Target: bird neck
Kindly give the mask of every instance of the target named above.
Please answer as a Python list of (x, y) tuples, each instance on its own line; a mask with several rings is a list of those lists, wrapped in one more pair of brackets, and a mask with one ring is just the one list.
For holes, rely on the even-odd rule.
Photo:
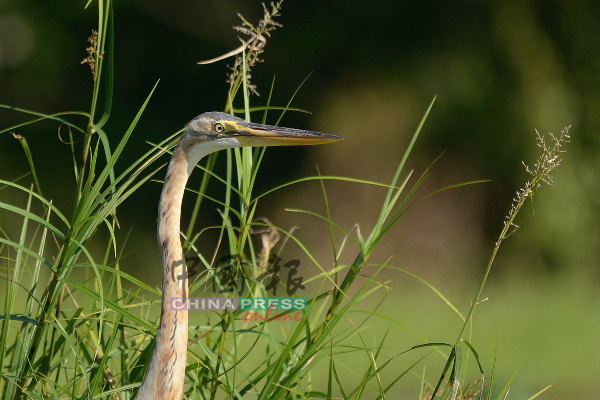
[(136, 396), (138, 400), (156, 399), (179, 400), (182, 395), (185, 375), (188, 335), (188, 310), (181, 306), (188, 295), (187, 270), (180, 240), (181, 205), (188, 177), (199, 160), (208, 153), (199, 146), (184, 146), (181, 141), (174, 150), (166, 175), (159, 203), (158, 228), (157, 234), (163, 270), (161, 316), (154, 349), (145, 377)]

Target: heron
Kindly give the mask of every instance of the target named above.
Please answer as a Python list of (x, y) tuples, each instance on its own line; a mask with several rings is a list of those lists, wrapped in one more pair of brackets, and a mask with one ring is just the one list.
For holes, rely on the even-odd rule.
[(172, 299), (187, 298), (188, 281), (180, 277), (188, 276), (180, 238), (180, 224), (182, 200), (188, 179), (196, 165), (202, 158), (211, 153), (228, 148), (247, 147), (312, 145), (335, 142), (344, 139), (339, 136), (318, 132), (253, 123), (223, 112), (207, 112), (196, 117), (185, 126), (181, 137), (172, 154), (165, 177), (158, 208), (157, 236), (162, 265), (162, 296), (160, 320), (155, 342), (155, 346), (142, 383), (134, 399), (141, 400), (180, 400), (182, 395), (185, 375), (188, 340), (188, 311), (184, 309), (174, 309), (171, 304)]

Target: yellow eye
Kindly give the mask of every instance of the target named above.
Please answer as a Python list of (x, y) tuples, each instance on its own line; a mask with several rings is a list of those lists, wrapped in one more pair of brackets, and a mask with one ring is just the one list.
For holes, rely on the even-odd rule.
[(224, 132), (225, 130), (225, 128), (223, 124), (219, 123), (215, 123), (214, 128), (215, 132), (220, 133)]

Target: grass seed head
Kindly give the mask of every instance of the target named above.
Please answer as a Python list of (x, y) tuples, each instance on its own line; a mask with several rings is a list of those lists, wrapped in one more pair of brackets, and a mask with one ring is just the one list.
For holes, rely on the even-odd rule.
[[(266, 45), (267, 39), (277, 27), (283, 27), (280, 23), (276, 22), (275, 18), (280, 16), (279, 12), (281, 9), (283, 0), (281, 0), (276, 3), (271, 2), (271, 6), (270, 10), (263, 2), (263, 17), (256, 26), (243, 17), (239, 12), (238, 15), (242, 22), (241, 26), (235, 26), (234, 29), (248, 38), (245, 39), (239, 38), (241, 42), (247, 44), (246, 76), (246, 84), (250, 92), (259, 95), (255, 86), (250, 83), (251, 76), (250, 72), (252, 68), (258, 62), (264, 61), (258, 57), (263, 53)], [(227, 81), (231, 86), (242, 73), (243, 63), (242, 57), (246, 54), (246, 51), (236, 56), (234, 65), (230, 67), (231, 71), (228, 75)]]
[(96, 63), (97, 59), (102, 59), (105, 53), (98, 54), (98, 33), (96, 30), (92, 30), (92, 34), (88, 39), (90, 46), (86, 48), (87, 53), (88, 51), (88, 56), (81, 61), (81, 65), (87, 63), (91, 70), (93, 77), (95, 83), (97, 76), (96, 67)]
[(553, 178), (551, 174), (557, 169), (562, 160), (561, 153), (564, 153), (563, 146), (570, 142), (570, 137), (569, 132), (570, 126), (566, 126), (561, 132), (560, 136), (549, 133), (552, 143), (548, 144), (545, 137), (536, 130), (536, 136), (537, 146), (543, 150), (534, 164), (533, 168), (522, 162), (525, 169), (533, 178), (527, 181), (524, 187), (520, 188), (517, 192), (512, 204), (511, 209), (505, 220), (505, 226), (510, 225), (515, 228), (509, 235), (513, 233), (520, 227), (514, 224), (513, 221), (515, 214), (528, 197), (533, 197), (534, 192), (538, 189), (542, 187), (542, 183), (549, 185), (553, 185)]

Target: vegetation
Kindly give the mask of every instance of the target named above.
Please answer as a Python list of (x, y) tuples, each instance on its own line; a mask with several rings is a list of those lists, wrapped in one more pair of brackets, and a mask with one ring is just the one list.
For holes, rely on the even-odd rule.
[[(552, 183), (551, 174), (559, 165), (563, 145), (569, 140), (567, 127), (549, 146), (541, 135), (536, 135), (542, 154), (533, 167), (526, 169), (533, 177), (517, 195), (493, 251), (488, 267), (465, 317), (437, 288), (407, 271), (392, 266), (391, 258), (384, 264), (368, 263), (379, 242), (408, 211), (433, 194), (482, 181), (458, 183), (421, 196), (417, 192), (431, 172), (432, 165), (415, 178), (406, 169), (407, 160), (433, 105), (432, 100), (415, 132), (389, 184), (338, 176), (318, 175), (295, 180), (257, 195), (252, 191), (266, 149), (236, 149), (210, 155), (197, 167), (203, 175), (200, 187), (189, 192), (196, 198), (191, 219), (182, 237), (188, 257), (200, 259), (203, 273), (190, 277), (190, 295), (212, 297), (211, 284), (216, 281), (223, 296), (234, 296), (236, 286), (243, 282), (253, 297), (268, 297), (265, 281), (257, 278), (273, 272), (268, 263), (288, 243), (300, 249), (321, 272), (302, 281), (308, 288), (308, 305), (300, 321), (277, 321), (285, 312), (255, 322), (244, 318), (245, 311), (206, 312), (204, 325), (191, 326), (186, 396), (191, 399), (240, 398), (274, 399), (331, 398), (384, 398), (395, 385), (421, 367), (430, 354), (441, 356), (447, 361), (438, 381), (430, 385), (423, 376), (419, 398), (449, 399), (506, 398), (511, 380), (494, 393), (495, 356), (490, 371), (470, 342), (473, 315), (499, 247), (516, 229), (515, 219), (523, 205), (543, 183)], [(111, 114), (114, 76), (113, 9), (110, 0), (98, 1), (98, 28), (90, 35), (87, 59), (94, 81), (90, 110), (45, 114), (10, 106), (1, 106), (35, 117), (18, 125), (1, 129), (0, 133), (15, 132), (19, 127), (48, 119), (61, 123), (63, 139), (71, 147), (76, 201), (72, 215), (43, 195), (36, 171), (39, 166), (24, 137), (12, 133), (22, 144), (31, 172), (14, 180), (1, 179), (1, 189), (24, 193), (28, 197), (25, 204), (0, 203), (3, 212), (17, 214), (22, 221), (19, 237), (12, 237), (3, 229), (0, 244), (5, 291), (0, 342), (1, 373), (0, 392), (5, 399), (36, 398), (131, 398), (142, 379), (153, 348), (161, 292), (121, 269), (127, 242), (117, 242), (118, 207), (142, 185), (164, 173), (164, 157), (177, 142), (178, 131), (150, 147), (144, 155), (119, 172), (116, 166), (156, 87), (156, 82), (115, 148), (103, 130)], [(366, 336), (369, 322), (381, 317), (379, 305), (355, 318), (349, 311), (377, 293), (387, 293), (391, 282), (378, 278), (384, 268), (406, 273), (424, 283), (465, 321), (454, 343), (425, 342), (415, 333), (416, 345), (389, 356), (387, 333), (377, 345), (369, 345)], [(322, 262), (291, 232), (254, 217), (256, 209), (274, 190), (291, 190), (296, 183), (309, 181), (320, 184), (326, 211), (324, 215), (308, 210), (290, 210), (325, 221), (329, 232), (333, 263)], [(250, 81), (250, 70), (257, 63), (281, 9), (281, 2), (264, 8), (264, 18), (256, 26), (242, 18), (243, 24), (236, 29), (246, 36), (231, 71), (224, 111), (243, 115), (248, 121), (260, 112), (263, 124), (277, 111), (276, 125), (291, 109), (293, 94), (286, 106), (270, 106), (275, 79), (263, 106), (250, 107), (251, 93), (258, 90)], [(332, 180), (382, 187), (388, 190), (370, 234), (364, 236), (358, 228), (347, 232), (332, 220), (326, 184)], [(204, 199), (218, 204), (223, 223), (196, 231), (198, 212)], [(213, 254), (203, 254), (196, 244), (209, 229), (220, 232)], [(218, 253), (234, 255), (229, 280), (220, 280), (216, 272)], [(408, 353), (419, 353), (419, 360), (400, 370), (395, 361)], [(222, 198), (209, 197), (205, 192), (211, 179), (221, 183)], [(364, 366), (340, 364), (338, 357), (353, 352)], [(217, 158), (225, 156), (227, 169), (224, 177), (212, 172)], [(109, 239), (100, 254), (89, 249), (103, 241), (98, 232), (107, 231)], [(351, 386), (342, 382), (347, 369), (357, 378)], [(338, 262), (348, 252), (356, 256), (350, 265)], [(72, 122), (73, 117), (85, 117), (86, 126)], [(382, 373), (392, 370), (393, 379), (384, 379)], [(389, 315), (382, 316), (393, 324), (399, 322)], [(49, 270), (49, 282), (40, 279)], [(317, 380), (315, 370), (327, 378)], [(251, 239), (258, 232), (260, 244)], [(21, 182), (27, 179), (33, 182), (29, 187)], [(471, 384), (473, 370), (478, 377)], [(282, 290), (289, 288), (281, 281)]]

